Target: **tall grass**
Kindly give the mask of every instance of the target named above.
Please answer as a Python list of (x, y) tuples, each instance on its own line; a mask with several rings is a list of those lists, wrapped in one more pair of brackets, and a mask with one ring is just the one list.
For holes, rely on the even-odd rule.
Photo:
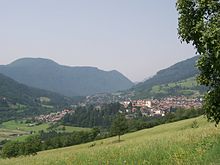
[(195, 119), (191, 119), (168, 124), (166, 124), (149, 129), (139, 131), (134, 133), (130, 133), (122, 136), (122, 142), (118, 143), (117, 141), (117, 137), (110, 138), (76, 146), (40, 152), (35, 156), (22, 157), (10, 159), (0, 159), (0, 165), (8, 164), (23, 165), (28, 164), (32, 165), (33, 164), (45, 165), (54, 164), (64, 165), (75, 164), (77, 165), (82, 164), (88, 165), (117, 164), (153, 164), (160, 165), (168, 164), (166, 165), (190, 164), (194, 165), (199, 164), (215, 164), (220, 163), (218, 156), (220, 153), (220, 130), (211, 123), (207, 123), (205, 119), (200, 117), (196, 119), (199, 126), (198, 128), (192, 128), (192, 124)]

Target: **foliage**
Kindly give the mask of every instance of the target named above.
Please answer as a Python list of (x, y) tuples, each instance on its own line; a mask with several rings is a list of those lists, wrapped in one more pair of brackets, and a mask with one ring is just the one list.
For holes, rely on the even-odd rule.
[(19, 151), (21, 147), (21, 143), (20, 143), (16, 141), (10, 141), (12, 142), (8, 142), (5, 144), (4, 145), (2, 149), (2, 156), (5, 157), (9, 157), (7, 158), (18, 156), (20, 153), (20, 151)]
[(198, 54), (200, 55), (197, 65), (199, 70), (198, 82), (203, 85), (209, 87), (209, 91), (205, 97), (204, 107), (206, 111), (206, 114), (209, 120), (214, 120), (218, 124), (220, 120), (220, 93), (220, 32), (220, 0), (177, 0), (177, 9), (179, 13), (179, 25), (178, 32), (182, 42), (183, 41), (189, 43), (191, 42), (196, 49)]
[(102, 105), (101, 109), (96, 109), (96, 107), (92, 105), (87, 106), (83, 107), (78, 107), (75, 112), (76, 113), (65, 115), (62, 121), (64, 125), (70, 125), (82, 127), (88, 127), (92, 128), (93, 127), (100, 126), (106, 128), (110, 127), (112, 121), (116, 115), (119, 111), (119, 110), (124, 111), (124, 109), (120, 103), (113, 103), (109, 104), (106, 104)]
[(35, 155), (39, 151), (57, 148), (69, 146), (83, 143), (92, 141), (96, 138), (100, 131), (96, 128), (95, 128), (90, 131), (75, 131), (70, 133), (64, 132), (58, 132), (54, 131), (46, 132), (42, 131), (41, 130), (40, 135), (33, 135), (29, 137), (22, 142), (16, 141), (10, 141), (5, 143), (2, 149), (2, 157), (7, 157), (7, 158), (20, 156), (23, 155)]
[(10, 141), (5, 144), (4, 145), (2, 149), (2, 156), (10, 158), (10, 157), (14, 157), (22, 155), (30, 155), (30, 154), (34, 155), (39, 151), (41, 150), (41, 142), (39, 137), (37, 136), (30, 136), (23, 142), (14, 141)]
[(198, 120), (194, 120), (192, 123), (192, 128), (198, 128), (199, 126), (198, 122), (196, 121)]
[(20, 147), (22, 147), (21, 150), (22, 152), (19, 154), (24, 155), (28, 155), (32, 154), (33, 155), (37, 154), (37, 152), (41, 150), (41, 141), (38, 135), (36, 137), (36, 135), (34, 136), (30, 136), (26, 139), (24, 140), (26, 141), (20, 143), (24, 145)]
[(40, 136), (41, 140), (41, 141), (45, 142), (42, 144), (42, 149), (44, 150), (57, 148), (69, 146), (83, 143), (87, 142), (92, 141), (95, 139), (98, 134), (97, 130), (94, 130), (90, 131), (75, 131), (71, 133), (64, 133), (52, 131), (48, 132), (41, 132)]
[(127, 132), (128, 126), (127, 120), (126, 119), (124, 115), (120, 114), (119, 113), (113, 121), (111, 127), (111, 132), (113, 135), (117, 135), (118, 136), (118, 140), (120, 143), (120, 136)]

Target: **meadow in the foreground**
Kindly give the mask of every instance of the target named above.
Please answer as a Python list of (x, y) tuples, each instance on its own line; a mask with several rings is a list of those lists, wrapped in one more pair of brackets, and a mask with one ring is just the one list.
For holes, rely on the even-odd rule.
[[(196, 118), (163, 125), (129, 134), (122, 136), (122, 142), (118, 143), (116, 137), (106, 139), (80, 145), (59, 149), (40, 152), (35, 156), (31, 156), (8, 159), (0, 159), (0, 164), (3, 165), (7, 164), (12, 165), (25, 164), (29, 165), (39, 164), (37, 165), (50, 164), (58, 164), (62, 165), (69, 164), (74, 164), (78, 165), (83, 164), (87, 165), (89, 164), (93, 165), (98, 164), (156, 164), (175, 164), (173, 165), (182, 164), (220, 164), (220, 130), (214, 127), (214, 123), (209, 123), (202, 117)], [(192, 128), (192, 124), (195, 119), (199, 123), (199, 128)]]

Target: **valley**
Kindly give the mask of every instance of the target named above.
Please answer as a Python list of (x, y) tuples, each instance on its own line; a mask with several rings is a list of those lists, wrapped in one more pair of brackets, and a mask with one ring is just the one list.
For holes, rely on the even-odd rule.
[[(64, 96), (60, 94), (27, 86), (17, 82), (14, 80), (4, 75), (0, 74), (0, 81), (1, 85), (0, 90), (0, 107), (1, 109), (0, 114), (2, 114), (1, 121), (4, 123), (1, 125), (2, 131), (2, 140), (10, 138), (15, 139), (16, 136), (21, 136), (18, 138), (22, 139), (21, 135), (25, 135), (42, 130), (46, 130), (50, 127), (49, 125), (58, 123), (57, 126), (62, 125), (62, 122), (72, 125), (69, 127), (97, 127), (95, 126), (109, 128), (114, 116), (119, 112), (123, 113), (128, 119), (136, 120), (140, 119), (145, 120), (150, 117), (162, 117), (169, 113), (174, 112), (179, 108), (187, 109), (196, 108), (200, 108), (202, 103), (201, 99), (203, 95), (202, 88), (196, 84), (195, 77), (197, 72), (193, 66), (197, 57), (192, 58), (178, 63), (168, 68), (158, 72), (158, 74), (142, 83), (137, 84), (128, 90), (109, 93), (99, 93), (82, 97), (72, 97)], [(20, 59), (6, 66), (1, 66), (4, 72), (7, 71), (7, 74), (12, 74), (18, 68), (27, 68), (31, 66), (36, 69), (37, 73), (42, 67), (57, 68), (64, 68), (51, 60), (25, 58), (27, 59)], [(8, 128), (3, 125), (8, 122), (11, 123), (18, 120), (17, 124), (20, 123), (21, 128), (17, 129), (15, 128), (7, 130)], [(181, 72), (186, 67), (191, 69), (191, 71), (185, 72), (180, 75), (173, 77), (177, 72)], [(150, 85), (140, 92), (140, 90), (144, 84), (151, 84), (152, 80), (154, 84)], [(118, 102), (125, 107), (123, 108), (115, 104)], [(99, 114), (94, 111), (99, 110), (104, 111)], [(26, 125), (19, 122), (30, 121)], [(106, 116), (104, 120), (98, 116), (104, 116)], [(16, 131), (25, 131), (15, 134)], [(164, 73), (170, 76), (168, 77), (164, 76)], [(83, 117), (83, 113), (88, 115)], [(145, 104), (149, 101), (149, 105)], [(94, 117), (93, 121), (90, 119)], [(8, 136), (5, 135), (7, 131)], [(130, 107), (127, 106), (131, 103)], [(80, 119), (81, 123), (77, 120)]]
[(88, 0), (78, 1), (37, 1), (24, 0), (20, 1), (1, 1), (0, 10), (1, 29), (0, 34), (0, 156), (0, 165), (216, 165), (220, 164), (220, 18), (220, 0), (200, 0), (150, 1), (119, 0), (113, 1)]
[[(179, 128), (181, 131), (186, 129), (199, 129), (205, 125), (205, 120), (200, 117), (194, 120), (188, 119), (200, 116), (205, 112), (201, 109), (203, 93), (206, 89), (197, 85), (195, 78), (197, 72), (185, 73), (179, 76), (171, 77), (178, 72), (182, 72), (181, 70), (184, 65), (188, 67), (196, 59), (193, 58), (174, 65), (167, 69), (158, 72), (158, 74), (142, 83), (137, 84), (129, 89), (106, 93), (97, 93), (85, 96), (77, 96), (71, 97), (62, 93), (57, 93), (50, 91), (35, 88), (17, 82), (11, 78), (0, 74), (0, 83), (1, 81), (0, 113), (5, 115), (1, 118), (0, 131), (0, 139), (2, 150), (2, 157), (13, 157), (20, 156), (15, 159), (19, 159), (21, 155), (37, 154), (36, 159), (41, 152), (50, 153), (50, 149), (61, 150), (56, 148), (77, 145), (72, 148), (88, 145), (83, 143), (89, 142), (87, 149), (95, 149), (96, 156), (76, 157), (72, 161), (79, 163), (92, 162), (97, 162), (97, 157), (101, 153), (96, 153), (100, 149), (107, 144), (116, 148), (108, 151), (118, 153), (122, 153), (121, 157), (116, 155), (108, 157), (101, 155), (104, 159), (99, 162), (104, 163), (113, 163), (117, 162), (124, 163), (148, 162), (152, 163), (153, 159), (146, 160), (141, 155), (150, 154), (137, 148), (133, 151), (139, 154), (133, 156), (132, 153), (124, 153), (124, 155), (130, 155), (128, 160), (123, 156), (123, 151), (116, 149), (118, 145), (131, 148), (134, 145), (125, 138), (131, 135), (135, 137), (140, 144), (144, 144), (140, 138), (137, 131), (146, 129), (146, 134), (140, 136), (148, 138), (154, 143), (155, 139), (147, 132), (165, 126), (160, 130), (167, 129), (171, 124), (166, 124), (178, 121), (184, 123), (185, 118), (192, 122), (187, 127)], [(125, 118), (126, 122), (126, 129), (121, 144), (114, 140), (115, 135), (112, 131), (112, 124), (119, 114)], [(174, 153), (173, 149), (167, 153), (162, 149), (161, 153), (165, 154), (157, 161), (164, 162), (163, 157), (167, 157), (167, 162), (164, 163), (168, 165), (170, 160), (175, 161), (167, 155)], [(13, 67), (23, 65), (23, 59), (11, 64)], [(35, 149), (31, 149), (30, 142), (38, 144)], [(15, 149), (17, 145), (25, 148), (17, 152)], [(50, 61), (52, 66), (57, 65)], [(11, 148), (11, 154), (15, 152), (14, 156), (9, 153)], [(160, 134), (166, 138), (162, 131)], [(61, 162), (48, 162), (54, 164)], [(29, 59), (32, 63), (35, 59)], [(137, 140), (130, 140), (135, 143)], [(172, 134), (172, 130), (167, 131)], [(165, 144), (155, 144), (163, 146)], [(0, 162), (5, 161), (0, 158)], [(169, 75), (169, 78), (163, 75)], [(72, 154), (76, 152), (71, 150)], [(42, 60), (47, 63), (49, 61)]]

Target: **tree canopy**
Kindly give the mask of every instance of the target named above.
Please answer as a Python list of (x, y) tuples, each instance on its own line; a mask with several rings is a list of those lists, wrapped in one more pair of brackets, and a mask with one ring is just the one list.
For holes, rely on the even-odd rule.
[(127, 120), (126, 119), (124, 115), (120, 114), (118, 114), (115, 119), (114, 119), (112, 123), (111, 130), (112, 134), (117, 135), (118, 135), (118, 140), (120, 143), (120, 136), (127, 132), (128, 126)]
[(204, 108), (206, 112), (208, 119), (214, 121), (218, 124), (220, 120), (220, 0), (177, 0), (177, 8), (179, 15), (178, 22), (178, 33), (180, 38), (182, 42), (191, 43), (195, 48), (200, 56), (197, 62), (197, 66), (199, 70), (199, 75), (197, 79), (200, 84), (208, 87), (209, 88), (204, 98)]

